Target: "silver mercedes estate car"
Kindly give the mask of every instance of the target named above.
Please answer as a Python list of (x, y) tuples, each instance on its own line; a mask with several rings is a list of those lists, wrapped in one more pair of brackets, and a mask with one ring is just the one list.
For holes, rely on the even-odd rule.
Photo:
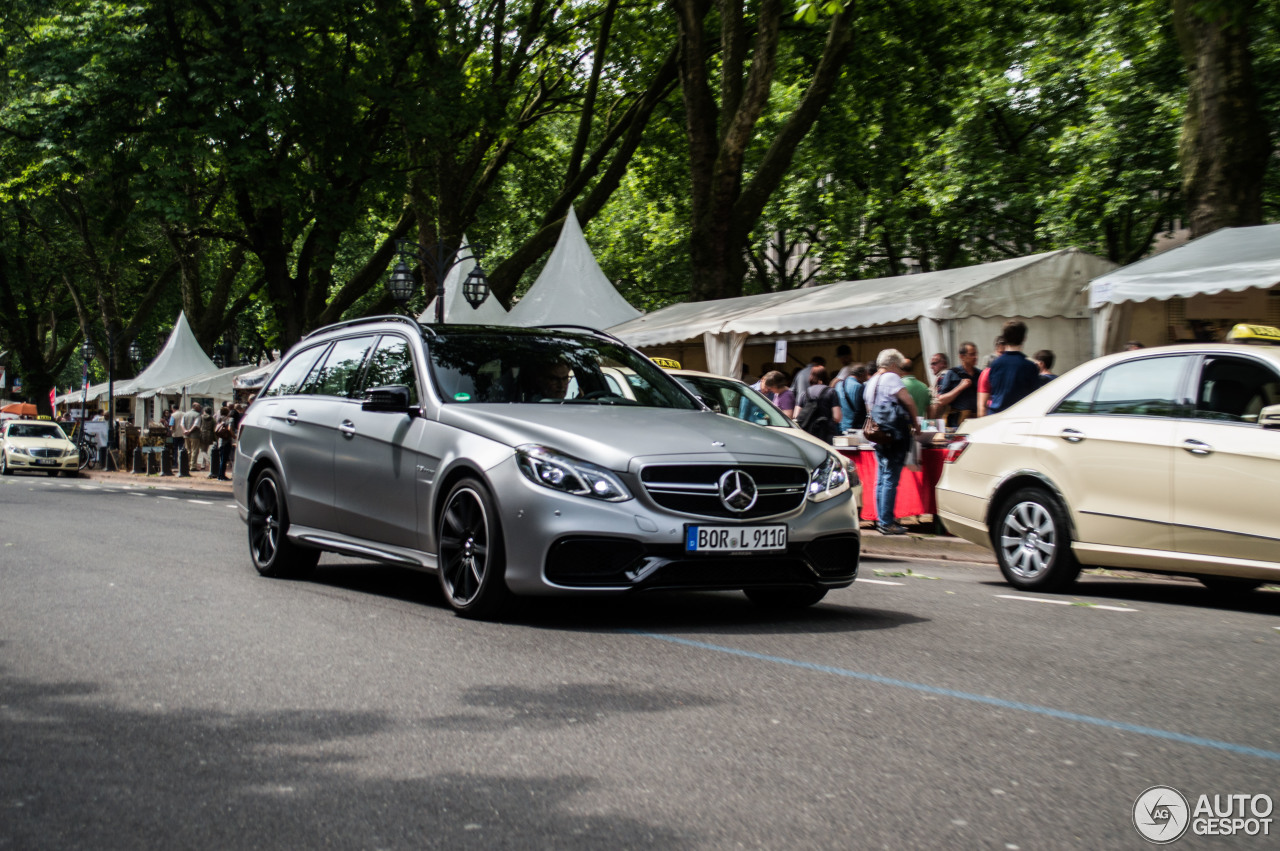
[(405, 317), (379, 317), (331, 325), (304, 338), (286, 357), (242, 420), (234, 468), (234, 491), (255, 567), (264, 576), (305, 576), (325, 550), (435, 572), (449, 604), (462, 616), (494, 617), (514, 595), (601, 595), (656, 589), (733, 589), (764, 606), (805, 606), (854, 581), (861, 551), (854, 496), (846, 467), (834, 450), (714, 413), (646, 357), (613, 337), (589, 329), (421, 325)]

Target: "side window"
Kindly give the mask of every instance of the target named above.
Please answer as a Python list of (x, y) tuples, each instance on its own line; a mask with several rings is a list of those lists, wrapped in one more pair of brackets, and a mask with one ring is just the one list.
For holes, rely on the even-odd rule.
[(1184, 372), (1189, 360), (1186, 356), (1148, 358), (1123, 362), (1109, 368), (1074, 391), (1055, 408), (1055, 413), (1165, 417), (1176, 416), (1180, 411), (1179, 390)]
[(365, 389), (388, 385), (403, 385), (409, 388), (411, 405), (418, 405), (418, 386), (411, 352), (407, 340), (398, 336), (385, 335), (381, 338), (371, 357), (364, 384)]
[(1086, 414), (1090, 411), (1099, 381), (1098, 377), (1094, 376), (1075, 390), (1059, 404), (1053, 413), (1074, 414)]
[(358, 388), (362, 366), (369, 351), (372, 347), (375, 337), (367, 336), (336, 341), (320, 368), (313, 373), (303, 392), (312, 394), (352, 398)]
[(262, 396), (294, 395), (298, 393), (320, 355), (325, 349), (324, 344), (301, 351), (279, 369), (268, 386), (262, 392)]
[(1253, 360), (1226, 356), (1212, 356), (1205, 359), (1196, 387), (1196, 403), (1191, 417), (1229, 422), (1257, 423), (1261, 408), (1280, 403), (1280, 379), (1273, 370)]

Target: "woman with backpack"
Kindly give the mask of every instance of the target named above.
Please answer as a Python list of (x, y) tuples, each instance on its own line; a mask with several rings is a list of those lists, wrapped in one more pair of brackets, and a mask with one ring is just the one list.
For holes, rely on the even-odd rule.
[(878, 463), (878, 474), (876, 491), (877, 529), (882, 535), (903, 535), (908, 530), (896, 522), (895, 510), (898, 481), (912, 441), (918, 429), (918, 413), (912, 396), (902, 381), (904, 357), (897, 349), (884, 349), (879, 354), (875, 363), (880, 370), (864, 385), (864, 396), (868, 414), (864, 432), (874, 444)]
[(840, 433), (841, 407), (836, 392), (827, 385), (827, 375), (825, 365), (815, 364), (809, 369), (809, 385), (802, 396), (798, 398), (793, 417), (801, 428), (810, 434), (828, 443), (832, 442), (833, 436)]

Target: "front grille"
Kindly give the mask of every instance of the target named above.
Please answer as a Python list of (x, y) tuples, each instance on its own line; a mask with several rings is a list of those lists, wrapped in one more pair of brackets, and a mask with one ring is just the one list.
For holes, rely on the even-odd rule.
[(33, 457), (44, 458), (58, 458), (62, 457), (62, 449), (40, 448), (34, 448), (29, 450), (29, 454)]
[[(788, 513), (801, 507), (806, 497), (810, 474), (804, 467), (779, 465), (751, 464), (738, 465), (718, 464), (653, 464), (641, 470), (641, 480), (650, 497), (661, 507), (683, 514), (707, 517), (746, 519), (769, 517)], [(748, 474), (755, 482), (758, 492), (755, 504), (745, 512), (732, 511), (721, 501), (718, 489), (720, 478), (727, 472), (735, 469)]]

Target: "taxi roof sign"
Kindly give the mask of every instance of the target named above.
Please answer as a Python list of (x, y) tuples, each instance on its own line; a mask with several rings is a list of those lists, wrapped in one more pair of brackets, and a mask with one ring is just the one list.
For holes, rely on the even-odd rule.
[(1226, 341), (1260, 345), (1280, 345), (1280, 328), (1269, 326), (1242, 323), (1234, 326), (1226, 336)]
[(682, 368), (680, 362), (673, 359), (658, 357), (652, 357), (651, 359), (655, 364), (664, 369), (675, 369), (677, 370)]

